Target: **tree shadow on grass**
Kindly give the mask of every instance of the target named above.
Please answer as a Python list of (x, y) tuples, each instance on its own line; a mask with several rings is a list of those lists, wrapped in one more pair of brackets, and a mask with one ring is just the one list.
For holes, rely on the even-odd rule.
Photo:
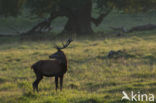
[(4, 78), (0, 78), (0, 84), (3, 83), (7, 82), (8, 80)]
[(102, 59), (114, 59), (125, 58), (126, 59), (130, 58), (134, 58), (137, 56), (127, 53), (126, 51), (122, 50), (114, 51), (113, 50), (107, 53), (109, 54), (105, 56), (97, 56), (97, 58)]
[(101, 54), (97, 56), (93, 57), (87, 58), (80, 60), (71, 59), (70, 62), (72, 63), (76, 63), (83, 64), (91, 61), (95, 61), (95, 59), (101, 59), (102, 60), (115, 59), (113, 60), (122, 58), (127, 59), (132, 58), (136, 58), (136, 55), (130, 54), (123, 50), (119, 50), (117, 51), (112, 51), (108, 52), (108, 55), (101, 55)]
[(151, 64), (156, 63), (156, 57), (155, 57), (151, 55), (148, 56), (146, 56), (142, 58), (148, 60)]

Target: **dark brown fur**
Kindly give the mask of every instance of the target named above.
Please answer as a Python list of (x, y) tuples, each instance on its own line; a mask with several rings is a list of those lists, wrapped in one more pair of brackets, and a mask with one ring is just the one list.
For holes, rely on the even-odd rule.
[(32, 65), (31, 67), (34, 71), (34, 72), (36, 75), (36, 79), (33, 84), (33, 88), (35, 92), (36, 89), (38, 92), (38, 85), (41, 80), (42, 80), (43, 76), (50, 77), (55, 77), (55, 81), (56, 89), (57, 91), (58, 85), (58, 78), (60, 78), (60, 90), (62, 90), (63, 83), (63, 79), (64, 75), (67, 71), (67, 60), (65, 55), (63, 51), (60, 50), (65, 48), (70, 44), (71, 40), (68, 40), (66, 45), (65, 45), (61, 48), (57, 47), (57, 50), (59, 50), (55, 53), (49, 56), (50, 59), (51, 57), (51, 60), (41, 60)]

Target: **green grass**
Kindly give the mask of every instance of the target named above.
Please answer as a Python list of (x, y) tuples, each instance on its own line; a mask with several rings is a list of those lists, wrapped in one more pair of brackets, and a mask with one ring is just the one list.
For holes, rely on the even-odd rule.
[[(62, 92), (58, 91), (57, 93), (55, 90), (54, 78), (45, 78), (40, 82), (39, 87), (39, 93), (33, 93), (32, 83), (35, 79), (35, 74), (30, 68), (31, 65), (37, 61), (43, 59), (48, 59), (48, 56), (57, 51), (53, 48), (55, 41), (35, 41), (37, 42), (29, 41), (19, 41), (18, 38), (14, 37), (13, 41), (9, 41), (9, 37), (1, 38), (1, 42), (4, 42), (0, 46), (0, 103), (121, 103), (122, 91), (124, 90), (128, 92), (132, 91), (140, 91), (144, 93), (151, 93), (156, 94), (156, 80), (155, 82), (156, 74), (156, 36), (154, 32), (146, 32), (142, 33), (131, 34), (128, 34), (128, 36), (120, 38), (112, 37), (98, 37), (93, 39), (87, 38), (81, 38), (76, 39), (70, 46), (70, 47), (64, 50), (68, 58), (68, 71), (65, 75), (64, 82), (64, 87)], [(107, 58), (107, 55), (110, 50), (125, 50), (126, 54), (131, 55), (131, 56), (113, 59)]]
[[(49, 59), (48, 56), (57, 51), (53, 48), (56, 43), (62, 40), (55, 41), (55, 34), (40, 35), (29, 37), (24, 37), (22, 42), (20, 36), (4, 37), (0, 37), (0, 103), (121, 103), (122, 91), (130, 92), (131, 91), (146, 93), (151, 93), (156, 94), (156, 80), (155, 82), (156, 74), (156, 31), (149, 31), (139, 32), (127, 34), (123, 37), (116, 37), (115, 34), (109, 34), (110, 30), (110, 26), (117, 27), (123, 26), (127, 28), (130, 28), (137, 25), (151, 23), (155, 24), (155, 13), (143, 14), (135, 14), (131, 15), (127, 14), (119, 14), (114, 12), (107, 16), (99, 27), (93, 27), (95, 31), (103, 31), (106, 33), (98, 33), (94, 35), (90, 36), (75, 38), (73, 43), (70, 45), (71, 46), (63, 51), (67, 54), (68, 62), (68, 71), (65, 75), (64, 82), (64, 87), (62, 92), (58, 91), (57, 93), (55, 90), (54, 78), (45, 78), (40, 82), (39, 87), (39, 94), (33, 92), (32, 85), (35, 79), (35, 74), (30, 68), (31, 65), (37, 61), (43, 59)], [(17, 18), (0, 19), (0, 34), (14, 33), (14, 30), (8, 28), (8, 24), (14, 27), (20, 31), (24, 31), (30, 28), (39, 21), (43, 19), (32, 19), (21, 16)], [(63, 28), (66, 18), (59, 18), (52, 22), (52, 25), (54, 25), (54, 32), (60, 32)], [(126, 52), (123, 57), (107, 59), (107, 55), (110, 50), (122, 50)], [(128, 102), (123, 102), (124, 103), (130, 103)]]

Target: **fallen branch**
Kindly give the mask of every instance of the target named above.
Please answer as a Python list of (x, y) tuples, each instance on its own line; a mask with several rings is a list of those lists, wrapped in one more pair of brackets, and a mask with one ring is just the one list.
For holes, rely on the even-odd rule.
[(111, 29), (115, 31), (125, 32), (129, 31), (124, 27), (110, 27)]
[(91, 21), (97, 26), (99, 26), (102, 22), (105, 17), (112, 11), (112, 8), (110, 8), (107, 12), (103, 13), (97, 18), (95, 18), (91, 17)]
[(133, 27), (132, 28), (128, 30), (127, 28), (123, 27), (110, 27), (112, 30), (117, 31), (119, 32), (117, 33), (128, 33), (137, 31), (141, 31), (152, 30), (156, 29), (156, 24), (148, 24), (144, 25), (141, 25)]
[(142, 25), (134, 27), (133, 27), (129, 30), (128, 31), (128, 32), (141, 31), (152, 30), (156, 29), (156, 24), (145, 24), (147, 25)]

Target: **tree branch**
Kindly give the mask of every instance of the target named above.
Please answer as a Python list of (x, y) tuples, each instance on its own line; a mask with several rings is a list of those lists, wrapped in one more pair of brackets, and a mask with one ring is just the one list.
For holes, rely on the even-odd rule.
[(7, 24), (8, 29), (9, 28), (18, 34), (21, 34), (20, 31), (19, 31), (15, 28), (15, 24), (14, 27), (10, 25)]
[(97, 18), (95, 18), (91, 17), (91, 21), (97, 26), (99, 26), (102, 22), (105, 17), (112, 11), (112, 8), (110, 9), (105, 13), (103, 13)]
[(51, 21), (57, 17), (59, 16), (63, 16), (65, 14), (63, 12), (59, 12), (55, 11), (57, 12), (52, 12), (50, 15), (50, 17), (41, 22), (37, 24), (31, 29), (24, 33), (22, 33), (26, 35), (27, 34), (31, 34), (35, 32), (51, 31), (50, 30), (52, 29), (51, 25)]
[(124, 27), (110, 27), (111, 29), (118, 32), (119, 33), (129, 33), (137, 31), (142, 31), (151, 30), (155, 30), (156, 28), (156, 24), (144, 24), (146, 25), (141, 25), (133, 27), (129, 29), (127, 29)]

